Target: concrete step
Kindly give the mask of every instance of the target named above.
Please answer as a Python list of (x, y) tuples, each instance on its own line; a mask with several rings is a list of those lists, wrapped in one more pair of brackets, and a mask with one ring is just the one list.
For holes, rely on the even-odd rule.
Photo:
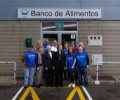
[[(115, 85), (119, 85), (120, 83), (120, 75), (112, 75), (114, 76), (109, 76), (107, 80), (107, 78), (101, 79), (103, 78), (99, 78), (100, 84), (106, 84)], [(92, 78), (90, 75), (89, 78), (89, 83), (94, 85), (96, 80), (96, 75), (95, 78)], [(110, 79), (110, 77), (111, 77), (111, 78)]]

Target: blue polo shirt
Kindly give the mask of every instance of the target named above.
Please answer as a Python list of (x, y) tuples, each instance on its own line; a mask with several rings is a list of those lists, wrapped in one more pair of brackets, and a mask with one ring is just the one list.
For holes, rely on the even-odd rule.
[(68, 49), (62, 49), (62, 51), (65, 55), (66, 57), (68, 53)]
[(67, 68), (70, 69), (71, 69), (74, 63), (75, 55), (73, 52), (72, 54), (68, 55), (67, 56)]
[(25, 53), (25, 63), (26, 67), (35, 67), (36, 66), (37, 54), (36, 52), (32, 51), (32, 52), (28, 50), (26, 50)]
[(78, 52), (75, 54), (77, 67), (80, 68), (85, 68), (87, 65), (87, 61), (88, 53), (84, 51), (85, 52), (80, 53)]

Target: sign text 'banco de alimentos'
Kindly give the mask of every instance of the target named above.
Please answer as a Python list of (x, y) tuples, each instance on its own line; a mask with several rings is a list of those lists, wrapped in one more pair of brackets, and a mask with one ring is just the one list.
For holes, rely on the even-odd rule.
[(50, 9), (46, 8), (48, 9), (34, 8), (18, 8), (18, 18), (21, 19), (101, 19), (102, 15), (101, 13), (101, 9)]

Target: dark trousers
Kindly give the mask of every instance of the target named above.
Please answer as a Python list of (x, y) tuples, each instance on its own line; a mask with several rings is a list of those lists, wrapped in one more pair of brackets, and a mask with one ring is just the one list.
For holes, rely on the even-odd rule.
[(72, 69), (68, 69), (68, 77), (70, 81), (70, 83), (74, 83), (74, 70)]
[(54, 70), (52, 69), (47, 69), (49, 70), (45, 70), (45, 80), (46, 86), (53, 86), (54, 84)]
[[(88, 85), (88, 76), (87, 72), (86, 67), (84, 68), (78, 68), (78, 76), (80, 85), (83, 85), (83, 80), (84, 80), (84, 84), (87, 85)], [(83, 79), (83, 78), (84, 78), (85, 79)]]
[(58, 86), (63, 86), (63, 73), (64, 69), (62, 68), (59, 68), (55, 69), (55, 85)]
[(75, 81), (79, 80), (78, 79), (78, 73), (77, 66), (75, 66), (74, 75)]
[(65, 69), (64, 72), (64, 79), (66, 79), (67, 81), (68, 77), (68, 69)]

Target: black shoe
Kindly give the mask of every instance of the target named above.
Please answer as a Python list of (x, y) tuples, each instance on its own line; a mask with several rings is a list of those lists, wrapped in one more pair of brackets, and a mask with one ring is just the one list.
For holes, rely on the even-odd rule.
[(83, 83), (79, 83), (80, 86), (83, 86)]
[(34, 85), (29, 85), (30, 87), (34, 87)]
[(40, 88), (41, 85), (36, 85), (37, 88)]
[(88, 83), (85, 83), (86, 88), (88, 85)]
[(29, 87), (28, 86), (24, 86), (25, 89)]
[(40, 84), (40, 86), (43, 86), (43, 84)]

